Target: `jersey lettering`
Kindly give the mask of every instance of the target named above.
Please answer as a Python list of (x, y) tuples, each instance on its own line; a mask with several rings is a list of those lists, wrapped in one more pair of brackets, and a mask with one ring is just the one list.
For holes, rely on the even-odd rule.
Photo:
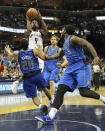
[(34, 64), (33, 60), (29, 60), (31, 61), (22, 61), (21, 64), (22, 62), (22, 67), (24, 70), (33, 69), (34, 68)]

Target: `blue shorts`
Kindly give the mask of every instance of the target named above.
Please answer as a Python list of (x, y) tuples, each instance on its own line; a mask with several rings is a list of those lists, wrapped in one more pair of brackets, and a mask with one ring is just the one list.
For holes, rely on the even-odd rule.
[(23, 82), (23, 87), (26, 97), (32, 98), (37, 96), (37, 88), (45, 88), (47, 86), (46, 83), (45, 79), (44, 79), (42, 74), (40, 73), (30, 78), (24, 79)]
[(90, 63), (89, 65), (88, 63), (85, 67), (86, 75), (86, 79), (88, 87), (89, 88), (91, 88), (91, 84), (92, 76), (92, 71)]
[(47, 85), (48, 87), (49, 85), (49, 81), (52, 81), (57, 82), (59, 79), (59, 75), (58, 77), (60, 70), (61, 69), (57, 68), (52, 71), (49, 71), (45, 69), (44, 70), (43, 74), (45, 81), (46, 79)]
[(77, 63), (73, 66), (71, 66), (66, 69), (64, 73), (59, 82), (59, 86), (61, 84), (68, 85), (66, 86), (70, 87), (70, 88), (73, 92), (76, 88), (76, 87), (80, 88), (81, 87), (87, 87), (86, 79), (85, 75), (86, 77), (85, 70), (85, 65), (80, 64), (82, 65), (78, 65), (78, 63)]

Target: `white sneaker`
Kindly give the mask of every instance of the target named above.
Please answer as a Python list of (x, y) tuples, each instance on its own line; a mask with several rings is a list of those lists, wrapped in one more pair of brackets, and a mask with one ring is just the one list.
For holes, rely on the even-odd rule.
[(105, 105), (105, 96), (101, 96), (100, 94), (100, 99)]
[(104, 103), (105, 105), (105, 99), (101, 101)]
[(19, 85), (19, 81), (15, 81), (14, 83), (13, 81), (12, 90), (13, 94), (16, 94), (17, 92), (17, 90)]
[(50, 99), (49, 106), (47, 107), (51, 107), (54, 101), (54, 96), (53, 94), (51, 101)]
[(42, 102), (42, 95), (41, 91), (37, 91), (37, 96), (40, 101), (41, 104)]

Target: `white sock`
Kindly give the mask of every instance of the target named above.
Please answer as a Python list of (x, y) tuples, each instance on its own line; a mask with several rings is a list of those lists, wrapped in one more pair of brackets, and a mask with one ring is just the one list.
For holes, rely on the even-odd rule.
[(41, 108), (42, 104), (39, 104), (39, 108)]
[(53, 119), (58, 111), (56, 108), (51, 108), (50, 112), (49, 113), (50, 118)]
[(100, 96), (99, 100), (103, 102), (105, 102), (105, 97), (101, 95)]
[(53, 95), (51, 100), (50, 103), (53, 104), (54, 99), (54, 95)]
[(38, 91), (37, 89), (37, 96), (40, 101), (41, 104), (42, 102), (42, 95), (41, 91)]
[(19, 83), (18, 79), (17, 81), (14, 82)]

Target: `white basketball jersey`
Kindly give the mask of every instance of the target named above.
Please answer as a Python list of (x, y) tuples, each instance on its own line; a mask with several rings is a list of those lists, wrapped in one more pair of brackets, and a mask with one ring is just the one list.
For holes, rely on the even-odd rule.
[(42, 47), (43, 50), (43, 42), (41, 33), (38, 31), (36, 32), (34, 31), (33, 30), (29, 36), (29, 49), (35, 49), (39, 43)]
[[(35, 32), (37, 31), (32, 31), (30, 35), (29, 36), (29, 44), (28, 48), (30, 49), (34, 49), (37, 48), (38, 43), (40, 46), (41, 44), (42, 50), (43, 48), (43, 43), (42, 36), (40, 32), (40, 31)], [(39, 62), (39, 67), (43, 72), (44, 65), (44, 61), (42, 59), (38, 58)]]

